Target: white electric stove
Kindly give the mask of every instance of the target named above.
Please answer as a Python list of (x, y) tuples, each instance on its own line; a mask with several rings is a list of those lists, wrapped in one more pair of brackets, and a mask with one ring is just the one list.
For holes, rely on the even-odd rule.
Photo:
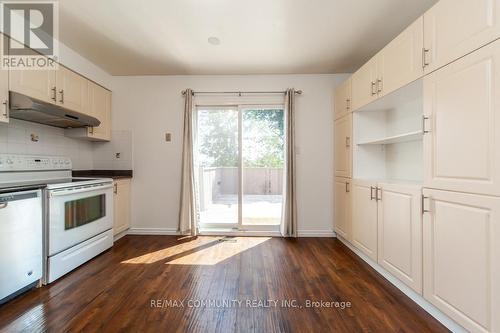
[(113, 246), (113, 180), (106, 178), (80, 178), (72, 177), (72, 164), (70, 159), (66, 157), (0, 154), (0, 193), (9, 193), (17, 191), (33, 189), (42, 189), (43, 207), (43, 263), (44, 269), (43, 280), (45, 284), (50, 283), (109, 248)]

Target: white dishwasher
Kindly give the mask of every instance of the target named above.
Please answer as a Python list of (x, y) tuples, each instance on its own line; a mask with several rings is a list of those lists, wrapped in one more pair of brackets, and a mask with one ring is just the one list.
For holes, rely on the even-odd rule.
[(36, 285), (42, 276), (42, 233), (43, 223), (41, 190), (20, 190), (0, 194), (0, 305), (18, 294)]

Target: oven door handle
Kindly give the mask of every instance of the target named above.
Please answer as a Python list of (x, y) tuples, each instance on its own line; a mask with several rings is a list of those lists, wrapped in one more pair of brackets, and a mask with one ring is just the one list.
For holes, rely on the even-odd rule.
[(111, 184), (107, 185), (87, 186), (81, 188), (73, 189), (75, 190), (68, 189), (52, 190), (50, 191), (50, 195), (51, 197), (58, 196), (69, 195), (73, 194), (89, 192), (93, 192), (103, 190), (110, 189), (114, 186)]

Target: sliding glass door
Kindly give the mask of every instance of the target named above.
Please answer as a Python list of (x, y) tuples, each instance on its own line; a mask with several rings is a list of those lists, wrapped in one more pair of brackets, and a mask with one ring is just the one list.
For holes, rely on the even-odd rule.
[(197, 176), (197, 193), (199, 212), (199, 223), (202, 230), (219, 229), (241, 231), (278, 231), (281, 221), (283, 198), (283, 179), (285, 142), (284, 137), (284, 117), (283, 106), (241, 106), (207, 107), (197, 107), (195, 129), (196, 133), (195, 158), (198, 171)]

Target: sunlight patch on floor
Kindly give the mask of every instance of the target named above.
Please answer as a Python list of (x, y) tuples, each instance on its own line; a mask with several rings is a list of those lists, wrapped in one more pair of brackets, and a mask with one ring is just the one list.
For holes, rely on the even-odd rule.
[[(190, 241), (189, 241), (163, 249), (142, 255), (128, 260), (122, 261), (123, 264), (150, 264), (166, 260), (169, 258), (180, 254), (197, 248), (203, 246), (207, 246), (211, 243), (216, 242), (222, 237), (210, 237), (199, 237)], [(186, 237), (182, 237), (180, 240), (186, 239)]]
[(168, 262), (165, 264), (174, 265), (215, 265), (229, 258), (239, 254), (245, 251), (261, 244), (270, 239), (270, 237), (236, 237), (226, 241), (218, 242), (217, 244), (189, 254)]
[(229, 258), (245, 251), (251, 248), (261, 244), (272, 238), (269, 237), (238, 237), (230, 238), (226, 241), (219, 241), (224, 237), (202, 236), (187, 242), (149, 253), (120, 262), (123, 264), (151, 264), (164, 261), (165, 264), (180, 265), (214, 265)]

